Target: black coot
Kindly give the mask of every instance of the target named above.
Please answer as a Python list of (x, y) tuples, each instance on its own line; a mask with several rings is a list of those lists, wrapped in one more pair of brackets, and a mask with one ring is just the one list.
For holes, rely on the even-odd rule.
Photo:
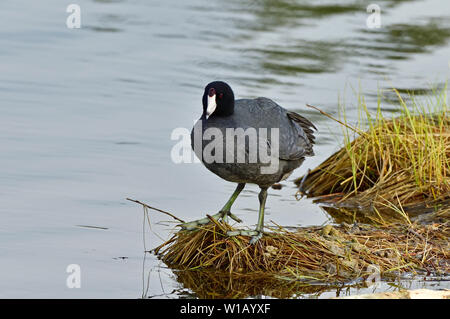
[[(192, 147), (197, 157), (201, 159), (206, 168), (227, 181), (238, 183), (236, 190), (220, 212), (212, 216), (217, 219), (221, 218), (225, 219), (229, 216), (240, 223), (242, 221), (230, 212), (231, 207), (246, 183), (258, 184), (261, 189), (259, 196), (260, 206), (257, 226), (254, 231), (240, 230), (229, 232), (228, 235), (244, 235), (253, 236), (250, 243), (255, 243), (262, 235), (264, 224), (264, 210), (268, 187), (288, 177), (293, 170), (302, 164), (306, 156), (314, 156), (313, 150), (314, 138), (312, 128), (317, 129), (310, 121), (296, 113), (286, 110), (270, 99), (261, 97), (254, 99), (241, 99), (235, 100), (233, 91), (226, 82), (216, 81), (208, 84), (205, 88), (203, 99), (203, 112), (201, 117), (194, 126), (191, 135)], [(207, 217), (199, 220), (187, 223), (181, 225), (183, 229), (191, 230), (210, 221)]]

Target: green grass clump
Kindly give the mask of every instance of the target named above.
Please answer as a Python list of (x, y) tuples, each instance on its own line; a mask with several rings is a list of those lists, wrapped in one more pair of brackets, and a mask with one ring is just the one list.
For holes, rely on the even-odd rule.
[[(429, 212), (438, 209), (450, 214), (450, 117), (447, 104), (446, 88), (439, 92), (433, 91), (434, 95), (425, 102), (419, 102), (414, 96), (410, 95), (407, 103), (397, 90), (393, 90), (398, 98), (399, 104), (398, 115), (394, 118), (386, 118), (381, 110), (381, 98), (379, 98), (376, 114), (371, 114), (363, 98), (359, 98), (359, 123), (357, 129), (348, 125), (344, 113), (344, 146), (310, 173), (303, 184), (303, 190), (313, 197), (326, 195), (339, 205), (349, 207), (357, 207), (374, 211), (390, 211), (410, 222), (406, 211), (421, 210), (427, 207)], [(359, 129), (364, 122), (367, 130)]]

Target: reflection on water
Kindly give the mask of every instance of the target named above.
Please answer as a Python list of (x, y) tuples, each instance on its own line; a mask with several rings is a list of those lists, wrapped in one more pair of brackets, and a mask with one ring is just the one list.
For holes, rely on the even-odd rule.
[[(303, 105), (309, 102), (334, 115), (337, 111), (338, 96), (348, 103), (349, 121), (356, 121), (354, 87), (361, 87), (366, 94), (369, 107), (374, 108), (378, 89), (393, 86), (425, 95), (431, 84), (441, 88), (449, 75), (450, 9), (439, 0), (377, 1), (382, 11), (381, 29), (366, 29), (366, 1), (325, 1), (216, 1), (80, 0), (83, 28), (71, 31), (65, 27), (65, 5), (57, 0), (45, 1), (5, 0), (0, 3), (0, 138), (2, 149), (0, 160), (0, 214), (1, 297), (139, 297), (142, 273), (142, 228), (139, 208), (124, 199), (131, 197), (170, 211), (186, 221), (215, 212), (232, 192), (235, 186), (216, 178), (200, 165), (175, 165), (170, 158), (172, 129), (179, 127), (190, 128), (201, 112), (200, 100), (204, 85), (212, 80), (222, 79), (230, 83), (238, 97), (268, 96), (285, 107), (303, 113), (319, 128), (314, 158), (308, 159), (292, 176), (293, 180), (332, 154), (341, 139), (338, 126)], [(328, 222), (329, 216), (309, 200), (295, 201), (295, 185), (289, 181), (282, 189), (269, 191), (267, 214), (280, 225), (316, 225)], [(152, 269), (148, 295), (164, 295), (180, 288), (176, 275), (161, 266), (156, 258), (150, 257), (145, 264)], [(253, 224), (256, 220), (256, 188), (249, 187), (237, 201), (234, 213)], [(83, 274), (82, 289), (72, 290), (65, 288), (66, 266), (73, 263), (80, 264)], [(155, 247), (172, 229), (160, 223), (165, 217), (150, 215), (155, 226), (146, 238)]]
[(282, 278), (260, 279), (250, 275), (232, 275), (226, 273), (211, 271), (183, 271), (175, 270), (171, 276), (179, 283), (177, 287), (170, 291), (154, 289), (160, 293), (151, 293), (150, 278), (157, 275), (149, 271), (144, 273), (142, 298), (203, 298), (210, 299), (251, 298), (281, 298), (285, 299), (300, 298), (326, 298), (350, 296), (350, 295), (375, 293), (385, 291), (400, 291), (406, 289), (419, 289), (424, 288), (441, 289), (448, 284), (448, 279), (440, 277), (426, 277), (427, 282), (423, 281), (424, 276), (400, 276), (389, 282), (365, 282), (363, 278), (347, 283), (336, 285), (327, 285), (307, 282), (287, 280)]

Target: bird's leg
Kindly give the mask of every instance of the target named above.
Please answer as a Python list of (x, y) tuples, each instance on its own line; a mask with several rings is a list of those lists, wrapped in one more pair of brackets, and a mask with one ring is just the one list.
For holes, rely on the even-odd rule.
[(264, 215), (265, 205), (267, 197), (267, 187), (261, 187), (261, 190), (258, 197), (259, 199), (260, 205), (257, 225), (255, 230), (242, 230), (228, 231), (226, 235), (233, 236), (241, 235), (246, 236), (252, 236), (251, 241), (250, 239), (250, 244), (254, 244), (262, 237), (264, 225)]
[[(235, 221), (239, 223), (243, 221), (229, 211), (238, 196), (245, 186), (245, 183), (239, 183), (233, 194), (232, 194), (230, 198), (221, 210), (217, 213), (211, 216), (215, 220), (222, 218), (226, 223), (227, 219), (227, 216), (231, 217)], [(202, 219), (201, 219), (182, 224), (179, 225), (185, 230), (193, 230), (201, 225), (208, 224), (211, 220), (207, 217)]]
[(227, 222), (227, 218), (228, 216), (232, 218), (234, 220), (239, 223), (243, 221), (233, 214), (232, 214), (230, 210), (233, 204), (237, 198), (238, 196), (244, 188), (245, 187), (245, 183), (239, 183), (234, 192), (231, 196), (230, 198), (224, 206), (219, 212), (218, 214), (221, 214), (222, 219), (226, 222)]
[(261, 190), (258, 197), (259, 199), (260, 205), (258, 218), (258, 222), (255, 231), (258, 233), (252, 237), (250, 241), (250, 244), (254, 244), (262, 237), (264, 225), (264, 215), (265, 205), (267, 197), (267, 188), (261, 188)]

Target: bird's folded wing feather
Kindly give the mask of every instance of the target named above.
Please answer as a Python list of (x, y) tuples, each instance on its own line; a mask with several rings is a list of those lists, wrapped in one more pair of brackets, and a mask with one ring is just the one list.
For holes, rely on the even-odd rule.
[[(313, 134), (313, 129), (317, 129), (309, 120), (294, 112), (286, 110), (270, 99), (264, 98), (258, 98), (254, 100), (257, 101), (258, 107), (263, 110), (264, 117), (264, 122), (271, 127), (279, 127), (279, 158), (286, 160), (297, 160), (307, 156), (314, 156), (313, 149), (312, 150), (315, 138)], [(270, 148), (276, 145), (272, 142), (271, 142), (269, 137), (268, 144)]]

